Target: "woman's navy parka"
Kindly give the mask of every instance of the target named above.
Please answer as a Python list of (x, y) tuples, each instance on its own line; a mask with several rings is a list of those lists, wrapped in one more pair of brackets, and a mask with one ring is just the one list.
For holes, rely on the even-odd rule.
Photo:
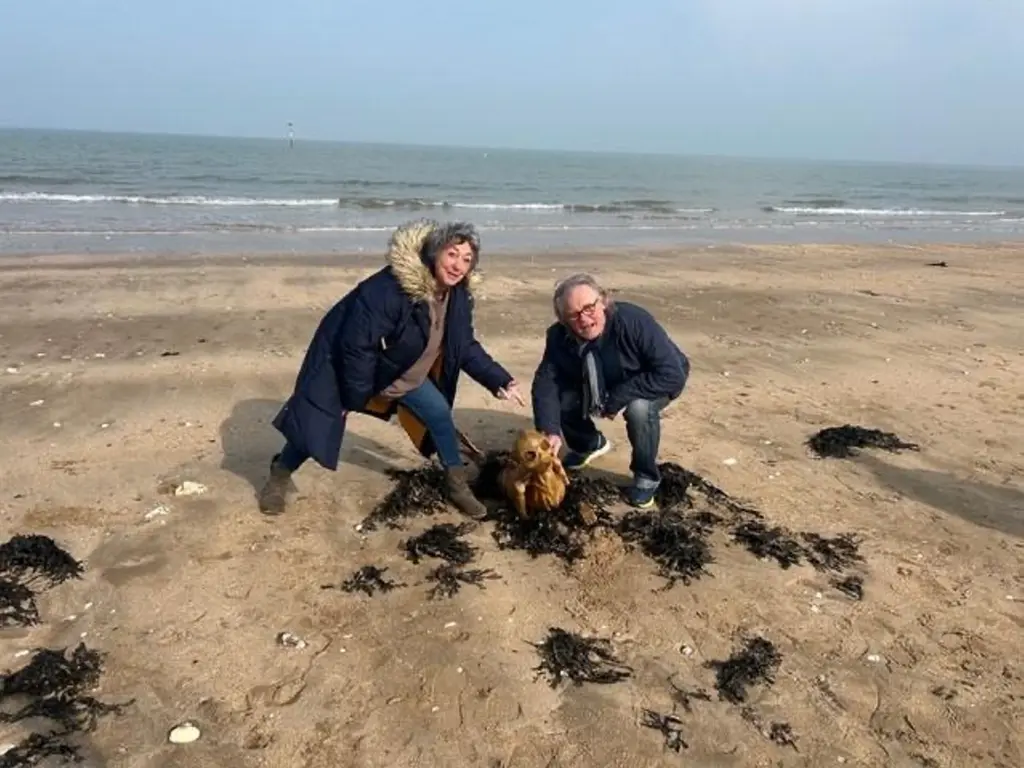
[[(291, 444), (329, 470), (336, 470), (348, 411), (366, 413), (387, 420), (398, 411), (403, 425), (423, 456), (430, 457), (436, 449), (422, 424), (396, 403), (377, 396), (418, 360), (426, 346), (430, 327), (428, 299), (436, 289), (435, 278), (420, 256), (424, 241), (436, 223), (424, 220), (402, 225), (391, 237), (386, 266), (361, 282), (326, 313), (310, 342), (292, 394), (272, 422)], [(430, 376), (450, 405), (454, 402), (461, 370), (494, 394), (509, 385), (513, 377), (487, 353), (474, 335), (472, 284), (479, 278), (473, 271), (450, 291), (442, 351)]]

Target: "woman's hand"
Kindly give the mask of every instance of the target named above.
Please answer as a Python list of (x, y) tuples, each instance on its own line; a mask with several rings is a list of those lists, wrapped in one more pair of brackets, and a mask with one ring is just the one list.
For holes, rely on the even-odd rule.
[(506, 387), (498, 390), (495, 396), (499, 399), (504, 400), (514, 400), (520, 407), (525, 407), (526, 403), (519, 389), (517, 382), (513, 379)]

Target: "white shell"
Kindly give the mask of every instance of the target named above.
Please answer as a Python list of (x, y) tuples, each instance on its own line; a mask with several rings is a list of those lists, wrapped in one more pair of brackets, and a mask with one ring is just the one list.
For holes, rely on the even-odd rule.
[(175, 744), (185, 744), (195, 742), (200, 738), (201, 732), (195, 725), (190, 722), (185, 722), (172, 728), (168, 734), (168, 742)]

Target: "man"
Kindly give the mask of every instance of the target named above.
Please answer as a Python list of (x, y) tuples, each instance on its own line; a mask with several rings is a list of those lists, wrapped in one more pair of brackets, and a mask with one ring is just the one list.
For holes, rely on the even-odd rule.
[(579, 470), (610, 450), (611, 445), (594, 423), (593, 416), (612, 419), (624, 411), (628, 438), (632, 448), (631, 470), (635, 479), (627, 494), (631, 505), (640, 508), (651, 507), (661, 479), (658, 465), (661, 411), (682, 393), (691, 369), (687, 358), (648, 311), (630, 302), (613, 302), (592, 276), (578, 273), (557, 284), (552, 302), (558, 321), (547, 329), (545, 350), (534, 377), (532, 392), (535, 426), (560, 447), (563, 435), (568, 451), (563, 460), (566, 469)]

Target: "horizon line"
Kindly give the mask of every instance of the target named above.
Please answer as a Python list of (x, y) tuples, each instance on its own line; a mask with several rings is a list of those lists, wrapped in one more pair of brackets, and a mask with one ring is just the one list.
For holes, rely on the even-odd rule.
[[(866, 165), (953, 168), (985, 170), (1024, 170), (1024, 164), (1008, 163), (1003, 164), (908, 160), (848, 158), (817, 158), (781, 155), (753, 155), (710, 153), (690, 153), (659, 151), (563, 148), (549, 147), (520, 147), (479, 144), (439, 144), (351, 139), (319, 138), (294, 136), (294, 143), (367, 146), (426, 149), (477, 150), (481, 151), (620, 156), (663, 158), (685, 158), (718, 159), (760, 162), (828, 163), (840, 165)], [(114, 136), (146, 136), (180, 138), (198, 138), (247, 141), (288, 142), (290, 138), (286, 131), (279, 136), (186, 132), (139, 130), (119, 130), (84, 128), (64, 128), (48, 126), (27, 126), (0, 124), (0, 131), (13, 132), (40, 132), (94, 134)]]

